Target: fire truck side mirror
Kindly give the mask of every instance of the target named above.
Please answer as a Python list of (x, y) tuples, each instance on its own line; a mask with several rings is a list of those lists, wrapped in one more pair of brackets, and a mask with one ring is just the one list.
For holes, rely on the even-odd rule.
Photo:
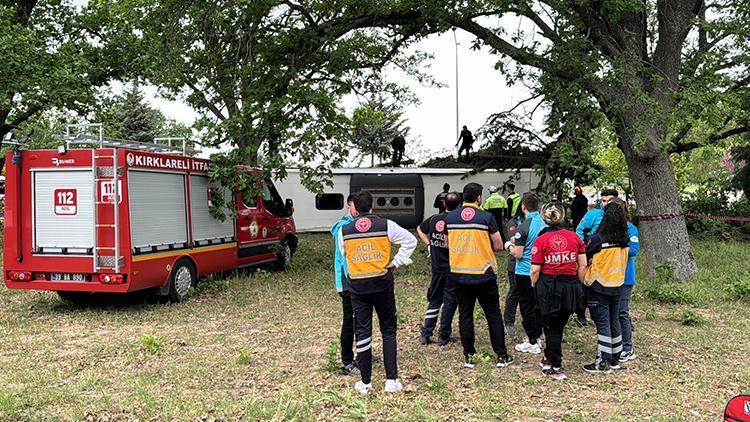
[(290, 216), (293, 214), (294, 210), (294, 206), (293, 201), (291, 198), (287, 198), (285, 202), (285, 207), (286, 215)]

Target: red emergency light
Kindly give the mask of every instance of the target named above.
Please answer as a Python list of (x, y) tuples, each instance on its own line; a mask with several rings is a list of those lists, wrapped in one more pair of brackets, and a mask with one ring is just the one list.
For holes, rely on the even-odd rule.
[(122, 274), (99, 274), (99, 282), (103, 284), (122, 284), (125, 282), (124, 278)]
[(8, 274), (8, 278), (13, 281), (32, 281), (32, 273), (27, 271), (9, 271)]

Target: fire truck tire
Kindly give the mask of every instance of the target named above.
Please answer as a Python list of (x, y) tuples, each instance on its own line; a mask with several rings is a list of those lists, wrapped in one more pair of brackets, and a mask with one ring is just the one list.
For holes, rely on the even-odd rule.
[(186, 259), (183, 259), (175, 263), (170, 276), (168, 297), (171, 302), (176, 303), (182, 302), (187, 297), (190, 290), (196, 283), (196, 271), (192, 262)]
[(274, 265), (276, 269), (282, 271), (289, 267), (291, 263), (293, 254), (292, 246), (288, 240), (286, 240), (281, 243), (281, 247), (277, 253), (278, 255), (277, 260)]

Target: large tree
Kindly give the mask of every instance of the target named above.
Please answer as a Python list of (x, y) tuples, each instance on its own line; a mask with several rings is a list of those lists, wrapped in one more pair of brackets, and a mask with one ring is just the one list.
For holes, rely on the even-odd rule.
[[(501, 58), (497, 67), (509, 78), (529, 82), (537, 94), (558, 107), (560, 116), (584, 116), (593, 105), (616, 133), (618, 146), (624, 153), (639, 212), (643, 215), (666, 215), (675, 217), (657, 221), (643, 221), (641, 225), (650, 270), (659, 262), (672, 261), (676, 264), (675, 276), (685, 279), (696, 272), (685, 221), (681, 214), (680, 198), (669, 153), (682, 152), (750, 131), (750, 119), (745, 111), (750, 103), (749, 81), (750, 41), (750, 2), (737, 0), (709, 3), (699, 0), (608, 0), (571, 2), (558, 0), (524, 1), (468, 0), (464, 1), (394, 2), (394, 21), (401, 20), (403, 12), (412, 11), (412, 22), (423, 22), (434, 31), (443, 31), (452, 25), (475, 35), (478, 43), (486, 45)], [(524, 31), (523, 26), (503, 27), (499, 18), (520, 17), (534, 30)], [(389, 16), (381, 15), (383, 22), (392, 22)]]
[(128, 69), (128, 64), (137, 48), (134, 44), (135, 39), (126, 32), (118, 31), (119, 23), (112, 9), (93, 1), (85, 7), (76, 6), (69, 1), (29, 0), (8, 1), (4, 0), (0, 2), (0, 141), (10, 132), (22, 126), (41, 112), (50, 109), (87, 111), (94, 102), (96, 90), (115, 78), (123, 76)]

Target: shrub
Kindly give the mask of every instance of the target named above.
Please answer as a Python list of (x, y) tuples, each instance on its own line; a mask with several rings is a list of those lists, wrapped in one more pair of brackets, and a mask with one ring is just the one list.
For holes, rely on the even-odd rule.
[(161, 347), (161, 338), (150, 334), (143, 334), (140, 340), (141, 348), (151, 354), (155, 354), (158, 353)]
[(706, 324), (710, 322), (704, 315), (697, 311), (694, 311), (690, 309), (685, 309), (682, 314), (680, 319), (682, 324), (688, 326), (697, 326)]
[(724, 290), (728, 299), (733, 300), (738, 300), (748, 302), (750, 302), (750, 271), (738, 279), (732, 281), (725, 285)]

